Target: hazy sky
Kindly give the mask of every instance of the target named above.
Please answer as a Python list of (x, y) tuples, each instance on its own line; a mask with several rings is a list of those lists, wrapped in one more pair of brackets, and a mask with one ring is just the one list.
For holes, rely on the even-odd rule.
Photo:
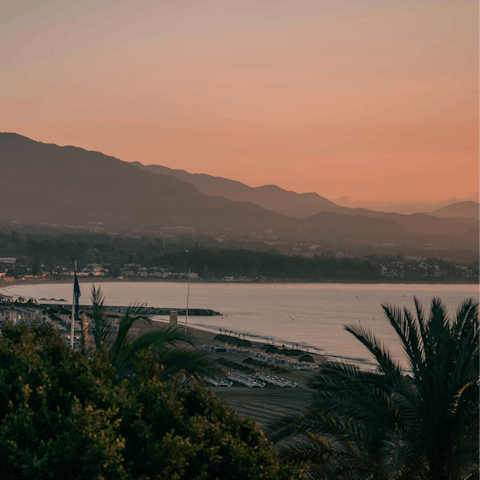
[(161, 0), (53, 0), (19, 0), (3, 4), (0, 19), (0, 131), (16, 132), (46, 143), (74, 145), (116, 156), (121, 159), (228, 177), (256, 186), (271, 183), (300, 192), (315, 191), (333, 200), (344, 195), (359, 199), (397, 201), (466, 198), (478, 193), (478, 1), (304, 0), (223, 0), (219, 1)]

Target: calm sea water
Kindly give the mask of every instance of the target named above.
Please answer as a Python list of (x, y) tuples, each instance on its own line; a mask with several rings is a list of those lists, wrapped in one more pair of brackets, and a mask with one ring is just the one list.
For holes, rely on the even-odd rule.
[[(472, 296), (478, 300), (479, 290), (478, 285), (407, 285), (379, 284), (373, 285), (355, 284), (217, 284), (192, 283), (190, 287), (189, 308), (208, 308), (220, 312), (224, 316), (210, 317), (189, 317), (188, 324), (217, 332), (221, 328), (243, 334), (252, 339), (267, 339), (288, 346), (295, 344), (315, 352), (369, 364), (371, 359), (365, 348), (344, 329), (344, 325), (359, 325), (371, 329), (390, 349), (400, 361), (404, 355), (392, 329), (385, 320), (381, 305), (388, 304), (414, 309), (413, 296), (418, 296), (426, 309), (434, 296), (440, 297), (453, 315), (461, 301)], [(100, 284), (108, 305), (128, 305), (134, 302), (141, 302), (156, 307), (186, 308), (187, 283), (164, 283), (114, 282)], [(0, 289), (1, 293), (26, 297), (68, 299), (72, 298), (72, 286), (67, 284), (14, 285)], [(91, 284), (81, 283), (81, 304), (89, 303)], [(179, 317), (179, 322), (184, 321), (185, 317)]]

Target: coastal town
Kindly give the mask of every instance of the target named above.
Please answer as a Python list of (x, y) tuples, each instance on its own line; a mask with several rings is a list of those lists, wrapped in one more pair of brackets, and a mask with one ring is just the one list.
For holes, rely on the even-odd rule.
[[(283, 271), (281, 276), (276, 272), (263, 268), (257, 263), (254, 271), (247, 266), (243, 267), (237, 263), (232, 269), (227, 258), (223, 266), (208, 264), (208, 258), (203, 265), (201, 273), (193, 271), (181, 271), (181, 264), (186, 261), (178, 262), (177, 266), (164, 267), (151, 265), (151, 262), (118, 264), (106, 263), (89, 263), (82, 266), (77, 273), (78, 278), (94, 279), (141, 280), (193, 280), (212, 280), (228, 282), (260, 282), (280, 280), (294, 280), (319, 281), (331, 279), (344, 280), (364, 278), (362, 280), (379, 281), (443, 281), (470, 282), (478, 280), (478, 264), (460, 264), (440, 258), (403, 256), (386, 257), (368, 256), (359, 259), (345, 254), (328, 255), (306, 259), (298, 256), (298, 262), (310, 264), (315, 270), (308, 274), (296, 271), (289, 276), (287, 271)], [(0, 282), (5, 284), (21, 281), (61, 281), (74, 275), (73, 270), (61, 265), (49, 266), (42, 264), (36, 264), (31, 258), (0, 257)], [(295, 262), (295, 257), (288, 256), (289, 263)], [(187, 257), (189, 252), (185, 252), (180, 255)]]

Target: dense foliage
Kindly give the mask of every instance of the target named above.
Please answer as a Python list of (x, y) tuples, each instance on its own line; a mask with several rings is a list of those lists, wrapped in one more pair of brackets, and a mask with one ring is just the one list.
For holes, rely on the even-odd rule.
[[(225, 276), (246, 276), (254, 279), (260, 277), (285, 279), (324, 280), (338, 279), (345, 280), (384, 280), (390, 278), (413, 280), (453, 280), (466, 278), (463, 271), (456, 268), (456, 263), (440, 258), (428, 258), (423, 261), (411, 259), (398, 255), (393, 256), (361, 255), (354, 258), (340, 257), (326, 252), (313, 256), (281, 254), (271, 247), (258, 250), (243, 248), (215, 248), (201, 245), (169, 244), (165, 250), (161, 238), (145, 236), (139, 237), (99, 234), (65, 234), (59, 235), (27, 234), (12, 232), (0, 232), (0, 256), (18, 257), (19, 261), (15, 267), (0, 264), (0, 272), (8, 268), (9, 275), (39, 274), (43, 272), (55, 272), (61, 275), (63, 266), (71, 270), (76, 259), (80, 269), (92, 263), (104, 265), (110, 276), (126, 275), (123, 266), (131, 265), (126, 269), (136, 275), (139, 266), (150, 268), (163, 268), (176, 272), (186, 272), (190, 269), (202, 278), (221, 278)], [(470, 272), (478, 278), (478, 261), (469, 264)], [(386, 269), (382, 275), (382, 266)]]
[(282, 418), (272, 424), (269, 431), (274, 441), (289, 441), (291, 445), (281, 450), (284, 457), (308, 467), (311, 478), (355, 480), (365, 479), (458, 480), (479, 478), (479, 383), (478, 302), (467, 300), (460, 306), (454, 318), (449, 318), (444, 305), (439, 299), (433, 299), (429, 313), (424, 312), (416, 299), (416, 318), (407, 310), (384, 306), (386, 317), (402, 342), (408, 363), (408, 372), (404, 371), (371, 332), (358, 326), (350, 326), (345, 328), (368, 348), (377, 364), (377, 370), (373, 371), (354, 365), (337, 362), (327, 363), (309, 380), (309, 386), (316, 391), (314, 400), (302, 415)]
[(290, 465), (279, 465), (276, 454), (254, 422), (242, 419), (197, 384), (186, 386), (181, 378), (166, 385), (159, 380), (160, 367), (147, 349), (137, 355), (137, 373), (127, 380), (121, 380), (105, 355), (96, 354), (88, 359), (79, 352), (72, 352), (55, 332), (47, 327), (7, 327), (3, 328), (0, 343), (0, 460), (2, 479), (116, 479), (287, 479), (300, 478)]

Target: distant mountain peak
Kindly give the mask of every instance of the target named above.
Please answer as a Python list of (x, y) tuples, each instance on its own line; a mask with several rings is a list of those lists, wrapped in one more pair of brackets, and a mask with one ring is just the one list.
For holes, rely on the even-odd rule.
[(267, 184), (262, 186), (256, 187), (251, 187), (257, 189), (261, 189), (274, 192), (282, 192), (295, 193), (297, 193), (292, 191), (286, 190), (274, 184)]
[(470, 218), (479, 219), (479, 203), (472, 201), (462, 201), (443, 207), (432, 212), (429, 214), (436, 216), (444, 218), (451, 218), (455, 217)]

